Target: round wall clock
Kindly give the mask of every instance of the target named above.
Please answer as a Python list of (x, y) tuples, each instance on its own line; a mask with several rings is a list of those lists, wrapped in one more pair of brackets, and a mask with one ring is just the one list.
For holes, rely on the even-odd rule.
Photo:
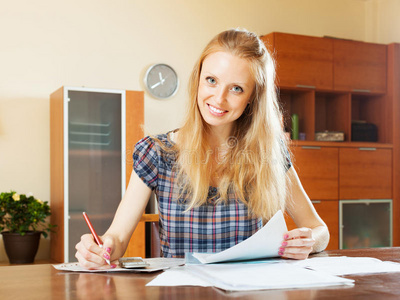
[(144, 81), (146, 88), (150, 94), (156, 98), (162, 99), (166, 99), (171, 97), (177, 92), (179, 84), (178, 76), (177, 75), (173, 68), (168, 65), (164, 64), (155, 64), (150, 66), (145, 75)]

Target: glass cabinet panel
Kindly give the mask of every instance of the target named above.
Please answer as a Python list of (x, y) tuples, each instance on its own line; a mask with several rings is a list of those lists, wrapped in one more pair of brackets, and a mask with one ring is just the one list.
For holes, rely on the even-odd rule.
[(69, 261), (75, 261), (75, 246), (83, 233), (88, 232), (87, 226), (82, 216), (83, 211), (87, 212), (98, 234), (103, 234), (111, 224), (113, 216), (122, 197), (122, 164), (121, 123), (122, 93), (114, 93), (68, 90), (68, 97), (68, 182), (68, 255)]
[(363, 248), (378, 247), (392, 247), (392, 200), (342, 200), (340, 203), (340, 248), (343, 249)]

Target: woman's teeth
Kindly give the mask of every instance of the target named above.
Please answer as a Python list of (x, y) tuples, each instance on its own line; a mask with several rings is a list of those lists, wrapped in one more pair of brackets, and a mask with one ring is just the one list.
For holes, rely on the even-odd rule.
[(225, 112), (225, 111), (218, 109), (210, 105), (209, 106), (212, 111), (220, 114)]

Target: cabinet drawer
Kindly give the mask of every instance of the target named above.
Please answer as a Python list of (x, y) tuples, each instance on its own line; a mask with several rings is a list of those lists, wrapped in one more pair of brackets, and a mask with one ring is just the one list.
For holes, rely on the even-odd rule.
[(366, 43), (353, 41), (335, 40), (333, 44), (334, 54), (333, 64), (334, 82), (334, 88), (338, 90), (363, 91), (386, 93), (386, 81), (387, 71), (386, 67), (387, 63), (387, 45)]
[(340, 191), (339, 195), (340, 199), (392, 199), (392, 149), (386, 149), (356, 148), (342, 148), (339, 153), (339, 173)]
[(292, 148), (294, 166), (298, 174), (304, 188), (310, 199), (323, 200), (338, 200), (338, 148), (318, 147), (299, 147), (297, 146)]
[(323, 89), (333, 89), (333, 56), (332, 52), (333, 46), (333, 41), (329, 39), (291, 34), (279, 33), (272, 33), (262, 38), (266, 43), (271, 52), (276, 54), (277, 68), (277, 77), (280, 86), (291, 87), (300, 87), (305, 86)]
[[(334, 250), (339, 248), (339, 204), (338, 200), (328, 200), (322, 201), (314, 200), (313, 204), (317, 212), (322, 219), (328, 227), (330, 235), (330, 240), (326, 250)], [(297, 228), (293, 220), (286, 214), (286, 221), (288, 230), (291, 230)]]

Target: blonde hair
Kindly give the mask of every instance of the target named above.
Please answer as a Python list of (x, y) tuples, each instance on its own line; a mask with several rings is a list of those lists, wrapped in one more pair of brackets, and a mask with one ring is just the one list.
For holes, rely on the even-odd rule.
[(218, 165), (217, 173), (221, 175), (218, 187), (218, 201), (226, 201), (231, 192), (245, 204), (252, 215), (268, 219), (280, 209), (284, 212), (287, 187), (286, 169), (287, 165), (286, 150), (286, 145), (281, 122), (282, 117), (277, 100), (274, 81), (275, 77), (275, 71), (274, 62), (262, 41), (253, 33), (245, 30), (233, 29), (222, 32), (212, 39), (203, 51), (192, 72), (189, 84), (189, 93), (190, 101), (186, 118), (183, 125), (179, 130), (176, 143), (178, 174), (177, 178), (182, 192), (186, 197), (189, 209), (206, 203), (212, 176), (212, 151), (206, 137), (209, 127), (202, 117), (197, 104), (197, 96), (202, 65), (205, 58), (212, 53), (224, 51), (244, 59), (249, 62), (256, 84), (249, 103), (240, 118), (236, 120), (230, 137), (228, 141), (228, 151)]

